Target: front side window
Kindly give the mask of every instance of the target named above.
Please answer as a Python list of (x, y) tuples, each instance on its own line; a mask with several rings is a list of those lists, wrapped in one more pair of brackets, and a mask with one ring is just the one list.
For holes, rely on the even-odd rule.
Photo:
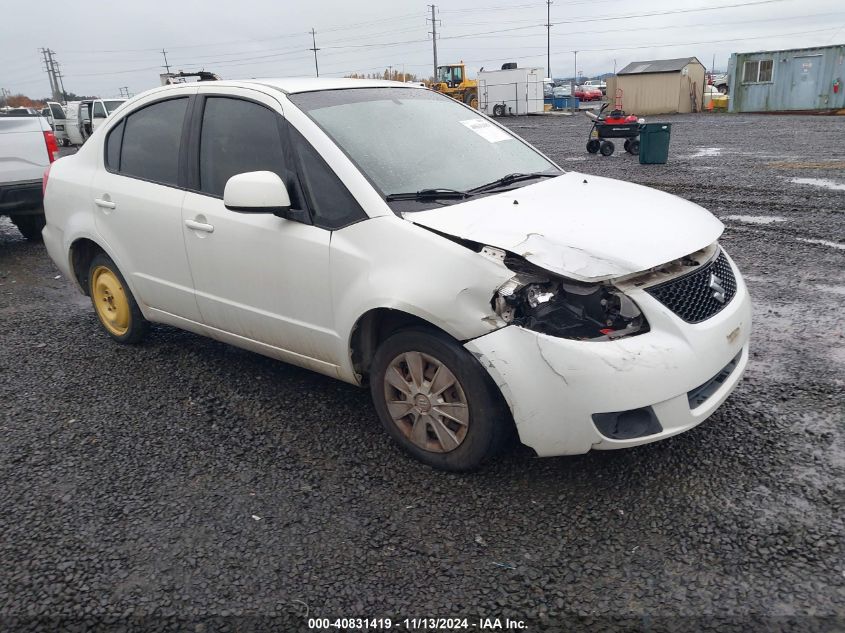
[(409, 88), (371, 88), (321, 91), (289, 95), (289, 99), (318, 124), (350, 158), (383, 195), (439, 188), (448, 188), (462, 191), (489, 183), (506, 175), (517, 173), (558, 172), (557, 168), (546, 158), (507, 131), (450, 98), (434, 92)]
[(300, 178), (305, 189), (313, 222), (317, 226), (331, 230), (338, 229), (367, 218), (366, 214), (346, 187), (310, 143), (293, 126), (288, 126), (288, 135), (298, 162)]
[(133, 112), (125, 120), (119, 170), (121, 174), (140, 178), (164, 184), (176, 185), (178, 181), (179, 150), (183, 123), (189, 98), (185, 97), (158, 102)]
[(278, 122), (278, 115), (270, 109), (256, 103), (234, 98), (220, 97), (208, 97), (205, 104), (200, 143), (199, 173), (200, 179), (200, 191), (222, 198), (226, 183), (232, 176), (242, 173), (256, 171), (272, 171), (285, 180), (284, 157)]

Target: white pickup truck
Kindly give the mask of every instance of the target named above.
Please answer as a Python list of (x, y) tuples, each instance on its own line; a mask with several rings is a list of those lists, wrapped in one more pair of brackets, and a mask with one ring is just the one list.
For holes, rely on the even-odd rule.
[(40, 116), (12, 117), (0, 116), (0, 215), (7, 215), (28, 240), (37, 240), (41, 238), (41, 231), (45, 224), (42, 183), (44, 170), (57, 158), (59, 149), (55, 138), (46, 119)]

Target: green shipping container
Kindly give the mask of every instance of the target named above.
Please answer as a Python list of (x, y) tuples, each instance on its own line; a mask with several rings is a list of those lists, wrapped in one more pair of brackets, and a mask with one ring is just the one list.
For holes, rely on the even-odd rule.
[(671, 123), (648, 123), (641, 126), (640, 139), (639, 160), (640, 164), (665, 164), (668, 160), (671, 127)]

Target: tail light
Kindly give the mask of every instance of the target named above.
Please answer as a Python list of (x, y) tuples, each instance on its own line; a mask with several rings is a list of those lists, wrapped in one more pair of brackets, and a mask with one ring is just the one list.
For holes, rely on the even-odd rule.
[(55, 161), (58, 157), (59, 148), (54, 134), (51, 130), (43, 132), (46, 145), (50, 162), (51, 163)]
[(46, 189), (48, 181), (51, 166), (49, 164), (45, 170), (42, 177), (42, 196), (46, 195)]

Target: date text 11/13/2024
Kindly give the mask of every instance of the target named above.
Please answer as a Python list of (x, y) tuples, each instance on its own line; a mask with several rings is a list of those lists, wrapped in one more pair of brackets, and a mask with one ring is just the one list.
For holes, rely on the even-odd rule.
[(441, 630), (448, 631), (471, 630), (527, 630), (527, 625), (524, 621), (516, 619), (491, 617), (475, 618), (443, 618), (425, 617), (396, 619), (386, 618), (366, 618), (355, 617), (351, 618), (308, 618), (308, 628), (314, 630), (398, 630), (421, 631)]

